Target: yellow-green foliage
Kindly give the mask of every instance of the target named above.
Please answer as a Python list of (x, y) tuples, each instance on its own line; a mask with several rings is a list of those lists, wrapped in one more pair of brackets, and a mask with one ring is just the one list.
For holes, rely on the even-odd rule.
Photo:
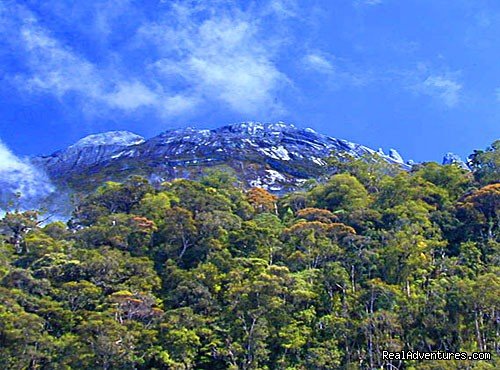
[[(500, 307), (500, 185), (498, 181), (498, 142), (491, 148), (474, 156), (475, 172), (469, 173), (458, 167), (424, 163), (408, 173), (375, 159), (331, 161), (341, 172), (303, 192), (278, 197), (263, 189), (244, 189), (228, 173), (211, 172), (199, 182), (178, 179), (155, 189), (145, 179), (135, 176), (122, 183), (107, 182), (91, 194), (82, 196), (68, 224), (60, 222), (42, 225), (38, 211), (10, 212), (0, 222), (0, 365), (7, 369), (362, 369), (388, 368), (411, 369), (492, 369), (500, 367), (498, 352), (498, 318)], [(386, 363), (381, 354), (386, 351), (487, 351), (493, 353), (493, 361)]]

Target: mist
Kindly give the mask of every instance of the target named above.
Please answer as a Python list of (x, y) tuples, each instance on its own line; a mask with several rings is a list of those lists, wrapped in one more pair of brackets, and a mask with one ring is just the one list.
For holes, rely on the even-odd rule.
[(13, 205), (28, 209), (30, 205), (41, 201), (54, 192), (55, 188), (46, 174), (40, 169), (34, 166), (28, 158), (21, 158), (15, 155), (4, 143), (0, 141), (0, 210), (4, 211)]

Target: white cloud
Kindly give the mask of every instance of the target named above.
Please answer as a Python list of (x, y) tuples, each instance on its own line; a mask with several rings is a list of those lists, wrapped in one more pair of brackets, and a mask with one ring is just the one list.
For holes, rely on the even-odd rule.
[(310, 53), (303, 58), (303, 62), (306, 67), (315, 70), (315, 71), (329, 75), (335, 73), (335, 69), (333, 64), (329, 59), (323, 55), (316, 53)]
[(383, 3), (383, 0), (355, 0), (355, 5), (363, 5), (372, 6), (379, 5)]
[(336, 89), (345, 86), (365, 86), (373, 81), (374, 79), (371, 71), (366, 69), (361, 70), (358, 66), (350, 60), (339, 58), (328, 53), (318, 50), (313, 51), (309, 51), (301, 60), (302, 67), (307, 70), (313, 71), (319, 74), (322, 82), (327, 84), (329, 88)]
[(25, 78), (23, 82), (27, 84), (25, 87), (31, 89), (49, 90), (60, 97), (70, 91), (75, 90), (96, 98), (100, 93), (102, 87), (93, 65), (79, 58), (68, 50), (64, 49), (57, 41), (47, 36), (43, 31), (32, 24), (27, 24), (21, 30), (21, 39), (28, 55), (27, 59), (33, 73)]
[(29, 90), (49, 93), (61, 98), (70, 93), (76, 93), (88, 104), (98, 104), (110, 108), (128, 111), (146, 107), (161, 108), (161, 94), (151, 89), (140, 81), (128, 79), (115, 71), (109, 71), (99, 68), (60, 43), (55, 39), (49, 36), (47, 32), (37, 25), (35, 21), (31, 20), (24, 24), (20, 31), (20, 39), (26, 51), (26, 58), (31, 74), (18, 74), (17, 79), (19, 87)]
[(290, 17), (292, 18), (297, 17), (300, 11), (297, 2), (294, 0), (271, 0), (269, 4), (270, 11), (278, 16), (284, 17), (286, 18)]
[(496, 88), (495, 93), (497, 99), (500, 103), (500, 87), (498, 88)]
[[(164, 21), (143, 26), (140, 31), (141, 41), (154, 43), (161, 57), (152, 64), (155, 71), (167, 81), (175, 81), (185, 87), (184, 93), (189, 95), (194, 100), (206, 102), (215, 101), (226, 105), (236, 112), (248, 114), (262, 114), (270, 115), (281, 111), (282, 107), (276, 103), (278, 92), (290, 82), (287, 77), (272, 60), (280, 46), (280, 37), (267, 37), (257, 16), (234, 8), (206, 13), (208, 9), (200, 5), (194, 8), (176, 3), (171, 12), (165, 17)], [(277, 10), (281, 14), (285, 11), (281, 2)], [(175, 23), (171, 19), (178, 19)]]
[(103, 98), (112, 106), (127, 110), (134, 110), (144, 106), (158, 106), (160, 102), (161, 97), (139, 81), (126, 81), (119, 84), (113, 92), (104, 95)]
[[(157, 22), (143, 22), (124, 50), (135, 53), (137, 63), (132, 67), (123, 61), (128, 58), (122, 51), (105, 51), (107, 58), (89, 58), (60, 40), (38, 20), (28, 8), (19, 6), (10, 15), (17, 19), (18, 32), (12, 31), (14, 43), (23, 49), (23, 61), (28, 68), (13, 78), (18, 88), (35, 93), (51, 94), (62, 100), (69, 96), (79, 98), (83, 110), (89, 112), (106, 112), (110, 109), (126, 112), (131, 112), (143, 109), (151, 109), (167, 117), (190, 114), (211, 105), (222, 105), (237, 113), (266, 118), (282, 113), (284, 109), (279, 100), (279, 93), (291, 83), (287, 76), (280, 70), (274, 60), (286, 39), (279, 24), (289, 18), (297, 16), (296, 0), (271, 0), (261, 7), (254, 6), (240, 7), (230, 0), (219, 0), (207, 4), (199, 1), (169, 2), (163, 6)], [(106, 38), (114, 31), (106, 2), (101, 2), (93, 22), (94, 32), (101, 32)], [(111, 0), (112, 4), (130, 7), (129, 1)], [(263, 19), (271, 19), (276, 26), (275, 33)]]
[(46, 175), (32, 165), (28, 160), (22, 159), (16, 156), (0, 141), (0, 200), (5, 201), (8, 197), (17, 192), (21, 193), (21, 199), (27, 199), (37, 197), (45, 197), (55, 190)]
[(446, 106), (451, 107), (456, 106), (460, 99), (463, 86), (457, 81), (450, 77), (437, 75), (427, 77), (418, 87), (418, 90), (423, 93), (437, 98), (443, 102)]
[(434, 101), (447, 108), (454, 108), (467, 97), (464, 91), (464, 87), (461, 81), (461, 70), (452, 71), (444, 65), (438, 66), (423, 62), (419, 62), (411, 69), (390, 70), (386, 74), (386, 80), (396, 82), (404, 88), (417, 95), (425, 95), (433, 99)]

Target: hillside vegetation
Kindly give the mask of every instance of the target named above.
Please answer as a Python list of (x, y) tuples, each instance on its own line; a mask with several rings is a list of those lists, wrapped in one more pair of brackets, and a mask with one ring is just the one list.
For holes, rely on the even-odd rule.
[(201, 181), (173, 180), (156, 189), (141, 177), (132, 177), (124, 183), (106, 182), (95, 192), (79, 199), (70, 222), (46, 223), (40, 211), (11, 210), (0, 222), (0, 365), (6, 369), (371, 369), (383, 367), (382, 351), (489, 351), (494, 360), (482, 362), (392, 361), (393, 369), (499, 369), (500, 282), (500, 140), (487, 150), (473, 154), (472, 173), (454, 165), (421, 164), (409, 172), (375, 158), (330, 160), (339, 172), (323, 184), (310, 184), (308, 190), (277, 197), (260, 188), (245, 190), (226, 172), (209, 172)]

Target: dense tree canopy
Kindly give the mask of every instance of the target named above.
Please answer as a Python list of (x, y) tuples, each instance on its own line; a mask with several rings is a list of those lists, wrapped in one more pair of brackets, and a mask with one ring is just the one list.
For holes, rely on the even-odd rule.
[(306, 191), (277, 197), (260, 188), (245, 190), (228, 174), (213, 172), (199, 182), (178, 179), (155, 188), (137, 176), (122, 184), (109, 182), (81, 198), (70, 222), (43, 223), (38, 211), (9, 211), (0, 222), (0, 364), (6, 369), (370, 369), (386, 366), (382, 351), (489, 351), (494, 360), (470, 362), (392, 361), (392, 369), (499, 369), (500, 293), (500, 187), (498, 153), (500, 146), (496, 141), (487, 151), (474, 153), (472, 173), (454, 165), (420, 164), (408, 173), (374, 159), (332, 161), (340, 173)]

